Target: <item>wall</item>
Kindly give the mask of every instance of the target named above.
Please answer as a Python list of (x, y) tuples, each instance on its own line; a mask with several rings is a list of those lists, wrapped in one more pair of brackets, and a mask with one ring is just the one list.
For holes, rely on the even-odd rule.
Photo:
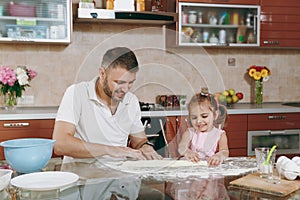
[[(0, 65), (16, 66), (21, 65), (26, 65), (36, 70), (39, 74), (31, 83), (31, 87), (27, 89), (24, 95), (35, 95), (35, 106), (58, 106), (65, 89), (72, 83), (89, 79), (97, 75), (99, 65), (102, 55), (106, 50), (115, 46), (127, 46), (136, 51), (141, 67), (137, 80), (132, 90), (137, 94), (141, 101), (154, 102), (157, 95), (164, 94), (187, 94), (188, 98), (203, 86), (208, 86), (211, 92), (217, 92), (226, 89), (233, 88), (244, 93), (245, 97), (242, 102), (250, 102), (250, 89), (249, 78), (245, 74), (248, 67), (254, 64), (269, 66), (272, 74), (269, 81), (264, 83), (264, 102), (300, 101), (300, 81), (299, 77), (300, 67), (300, 50), (294, 49), (290, 50), (284, 49), (235, 48), (231, 49), (225, 48), (171, 48), (166, 51), (164, 47), (164, 38), (163, 34), (165, 30), (160, 27), (147, 27), (136, 25), (104, 24), (79, 24), (75, 23), (73, 27), (73, 34), (72, 43), (68, 45), (28, 44), (0, 44)], [(227, 67), (227, 57), (236, 57), (237, 63), (235, 67)]]

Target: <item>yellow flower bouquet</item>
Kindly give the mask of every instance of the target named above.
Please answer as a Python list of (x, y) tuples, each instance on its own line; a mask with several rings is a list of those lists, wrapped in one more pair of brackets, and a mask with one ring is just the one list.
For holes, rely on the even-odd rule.
[(264, 82), (268, 80), (270, 75), (271, 75), (271, 72), (269, 68), (265, 66), (259, 66), (253, 65), (248, 68), (248, 75), (252, 78), (253, 78), (255, 82), (255, 86), (254, 90), (255, 100), (254, 100), (256, 104), (262, 104), (263, 100), (263, 86), (262, 82)]
[(253, 65), (248, 68), (248, 72), (249, 76), (253, 78), (254, 80), (259, 81), (257, 80), (263, 81), (267, 81), (271, 73), (270, 69), (265, 66), (257, 66)]

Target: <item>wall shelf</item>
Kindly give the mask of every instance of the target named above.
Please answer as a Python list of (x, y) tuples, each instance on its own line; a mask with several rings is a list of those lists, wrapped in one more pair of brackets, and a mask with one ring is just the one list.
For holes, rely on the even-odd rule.
[(178, 20), (178, 16), (177, 13), (167, 12), (139, 12), (115, 11), (115, 19), (111, 19), (89, 18), (78, 18), (77, 16), (77, 12), (74, 16), (74, 22), (77, 23), (110, 23), (115, 24), (113, 23), (120, 24), (132, 24), (153, 25), (167, 25), (174, 24)]

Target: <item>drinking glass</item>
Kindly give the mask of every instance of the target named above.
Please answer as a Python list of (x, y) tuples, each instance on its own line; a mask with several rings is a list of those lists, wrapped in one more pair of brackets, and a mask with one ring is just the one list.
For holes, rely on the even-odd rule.
[(276, 153), (277, 150), (275, 149), (272, 154), (270, 158), (270, 160), (268, 164), (266, 163), (268, 155), (271, 149), (272, 148), (266, 147), (257, 147), (256, 149), (255, 147), (255, 152), (256, 158), (257, 168), (259, 172), (261, 178), (268, 178), (269, 172), (271, 167), (270, 163), (275, 163)]

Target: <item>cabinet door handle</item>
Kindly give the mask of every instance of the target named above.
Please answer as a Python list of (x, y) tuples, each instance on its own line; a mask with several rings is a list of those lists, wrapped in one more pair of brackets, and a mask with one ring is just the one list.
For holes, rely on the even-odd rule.
[(257, 35), (257, 25), (258, 17), (256, 14), (254, 17), (254, 28), (253, 26), (254, 33), (252, 34)]
[(280, 44), (279, 41), (263, 41), (264, 44), (274, 44), (279, 45)]
[(272, 135), (281, 135), (285, 134), (285, 131), (283, 130), (281, 131), (271, 131), (269, 132), (271, 136)]
[(282, 120), (286, 119), (286, 116), (276, 116), (270, 115), (269, 117), (268, 115), (268, 120)]
[(146, 134), (147, 139), (148, 138), (159, 137), (161, 135), (157, 134)]
[(20, 123), (4, 123), (4, 125), (2, 126), (7, 127), (28, 127), (29, 125), (29, 123), (27, 122), (22, 122)]

